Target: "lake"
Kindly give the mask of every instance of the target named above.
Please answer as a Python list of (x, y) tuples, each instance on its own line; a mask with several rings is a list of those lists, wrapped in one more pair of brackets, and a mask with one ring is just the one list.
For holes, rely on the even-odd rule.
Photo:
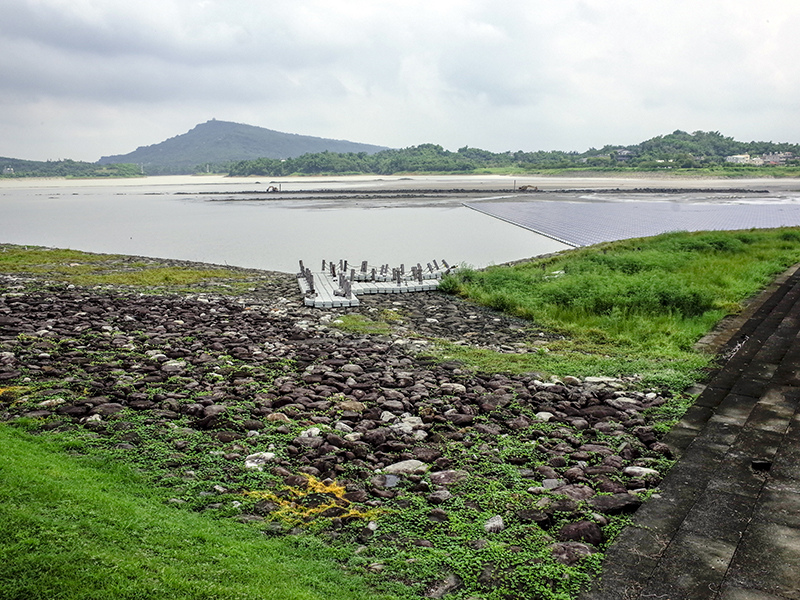
[[(734, 188), (762, 191), (753, 195), (758, 202), (795, 203), (799, 199), (800, 180), (708, 180), (619, 178), (552, 178), (489, 176), (341, 177), (313, 177), (268, 179), (175, 176), (117, 180), (0, 179), (0, 242), (198, 261), (296, 273), (299, 259), (315, 270), (322, 260), (346, 259), (353, 265), (367, 259), (371, 265), (426, 263), (435, 259), (481, 267), (537, 256), (569, 248), (566, 244), (461, 205), (465, 202), (526, 201), (531, 196), (514, 195), (520, 185), (536, 186), (554, 201), (593, 200), (590, 190), (605, 190), (601, 202), (626, 202), (641, 189), (682, 189), (681, 194), (648, 194), (647, 200), (704, 202), (739, 201), (725, 191)], [(280, 189), (281, 193), (267, 193), (269, 185)], [(602, 225), (593, 219), (589, 227)], [(393, 189), (391, 196), (380, 195)]]
[[(295, 273), (300, 259), (315, 269), (322, 259), (397, 265), (444, 259), (452, 264), (466, 263), (478, 267), (544, 254), (567, 248), (564, 244), (463, 207), (457, 193), (450, 198), (420, 199), (327, 200), (304, 197), (271, 199), (280, 195), (255, 194), (253, 199), (243, 191), (267, 189), (267, 182), (219, 177), (156, 177), (128, 180), (0, 180), (0, 242), (198, 261)], [(284, 178), (275, 182), (288, 191), (353, 188), (368, 190), (387, 185), (387, 178), (301, 179)], [(388, 180), (393, 188), (405, 185), (397, 178)], [(427, 178), (424, 185), (435, 185), (434, 178)]]

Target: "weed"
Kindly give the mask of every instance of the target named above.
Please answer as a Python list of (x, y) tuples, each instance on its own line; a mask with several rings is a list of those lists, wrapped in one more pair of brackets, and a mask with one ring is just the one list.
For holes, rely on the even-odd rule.
[(385, 320), (372, 320), (365, 316), (357, 314), (347, 314), (337, 318), (332, 324), (339, 329), (353, 333), (360, 334), (389, 335), (392, 330), (390, 324)]
[[(538, 326), (560, 333), (568, 339), (550, 345), (548, 356), (498, 357), (492, 361), (496, 370), (503, 361), (512, 370), (528, 368), (560, 375), (570, 374), (581, 375), (638, 375), (650, 385), (665, 385), (678, 390), (694, 381), (708, 359), (693, 351), (693, 344), (722, 318), (741, 309), (742, 303), (765, 286), (775, 275), (800, 259), (800, 233), (796, 228), (731, 232), (671, 233), (649, 238), (603, 244), (513, 266), (491, 267), (483, 271), (464, 269), (448, 276), (442, 290), (460, 294), (485, 305), (534, 321)], [(476, 356), (470, 351), (447, 347), (444, 352), (485, 367), (489, 355)]]

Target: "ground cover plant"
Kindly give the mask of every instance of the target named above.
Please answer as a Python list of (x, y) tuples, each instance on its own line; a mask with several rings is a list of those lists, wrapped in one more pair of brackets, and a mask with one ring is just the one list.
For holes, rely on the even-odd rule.
[[(244, 584), (250, 552), (285, 553), (286, 562), (317, 552), (336, 573), (325, 573), (317, 563), (298, 575), (299, 589), (319, 590), (309, 579), (340, 581), (344, 590), (360, 590), (361, 583), (343, 579), (342, 570), (359, 575), (387, 598), (445, 597), (449, 599), (572, 598), (596, 576), (604, 552), (633, 510), (653, 492), (672, 461), (671, 451), (658, 441), (692, 401), (677, 391), (709, 361), (682, 342), (673, 348), (657, 338), (599, 330), (601, 324), (541, 327), (508, 299), (494, 304), (528, 317), (530, 342), (502, 351), (485, 348), (485, 333), (507, 321), (450, 298), (443, 313), (459, 327), (458, 339), (433, 336), (409, 325), (409, 301), (357, 311), (313, 311), (290, 299), (297, 289), (292, 276), (249, 277), (249, 296), (211, 294), (201, 283), (186, 293), (131, 284), (120, 258), (72, 255), (63, 260), (123, 273), (117, 284), (83, 287), (49, 267), (33, 271), (59, 252), (33, 249), (0, 279), (0, 419), (39, 438), (2, 430), (2, 444), (40, 457), (29, 445), (57, 435), (62, 452), (80, 457), (67, 471), (126, 465), (118, 485), (92, 473), (110, 496), (97, 502), (75, 491), (49, 458), (24, 464), (31, 472), (23, 503), (17, 474), (4, 494), (3, 519), (29, 519), (24, 504), (38, 505), (37, 519), (59, 504), (52, 499), (58, 495), (82, 526), (68, 530), (79, 549), (122, 535), (137, 551), (131, 563), (120, 564), (115, 596), (130, 597), (166, 577), (173, 597), (192, 597), (196, 590), (174, 585), (154, 545), (180, 546), (186, 534), (170, 528), (149, 539), (146, 528), (113, 515), (129, 513), (124, 496), (134, 494), (144, 523), (179, 522), (187, 515), (230, 542), (191, 545), (192, 559), (175, 553), (176, 565), (207, 565), (210, 573), (231, 568), (239, 596), (200, 584), (220, 597), (291, 597), (276, 580), (266, 583), (274, 595)], [(761, 232), (665, 236), (685, 253), (735, 255), (737, 265), (750, 264), (752, 286), (671, 300), (691, 314), (699, 305), (718, 315), (738, 309), (739, 303), (796, 257), (800, 236), (792, 229), (760, 236)], [(80, 555), (80, 572), (54, 567), (40, 585), (74, 588), (100, 581), (113, 566), (113, 542), (102, 556)], [(42, 533), (1, 543), (34, 598), (39, 574), (24, 557), (39, 547), (43, 559), (61, 548)], [(679, 252), (664, 262), (640, 240), (626, 259), (626, 245), (599, 248), (600, 265), (636, 263), (671, 268)], [(565, 281), (572, 268), (556, 259), (541, 267), (540, 282)], [(38, 521), (37, 533), (65, 528), (63, 513), (53, 522)], [(649, 299), (619, 293), (615, 294), (629, 305), (654, 306)], [(450, 289), (477, 282), (483, 274), (466, 272)], [(136, 560), (148, 567), (146, 579), (137, 582)], [(638, 325), (636, 331), (653, 335), (654, 326)], [(273, 552), (275, 539), (290, 544)], [(620, 271), (648, 271), (629, 265)], [(48, 485), (65, 483), (55, 494)], [(408, 349), (425, 347), (425, 356)]]
[(0, 244), (0, 272), (23, 276), (28, 275), (49, 280), (84, 286), (122, 286), (151, 293), (192, 292), (239, 293), (257, 290), (259, 282), (271, 279), (268, 274), (252, 270), (194, 264), (183, 261), (174, 261), (170, 264), (149, 258), (87, 253), (74, 250)]

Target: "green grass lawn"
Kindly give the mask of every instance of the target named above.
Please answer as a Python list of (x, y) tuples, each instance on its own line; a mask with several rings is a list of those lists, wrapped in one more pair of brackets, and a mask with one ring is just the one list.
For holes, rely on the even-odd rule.
[(342, 600), (390, 598), (370, 590), (359, 578), (347, 574), (337, 565), (334, 551), (308, 536), (269, 538), (255, 530), (229, 520), (216, 520), (166, 504), (165, 492), (145, 483), (133, 470), (119, 463), (68, 455), (69, 443), (50, 438), (32, 436), (6, 426), (0, 428), (0, 598), (33, 600), (102, 599), (211, 599)]

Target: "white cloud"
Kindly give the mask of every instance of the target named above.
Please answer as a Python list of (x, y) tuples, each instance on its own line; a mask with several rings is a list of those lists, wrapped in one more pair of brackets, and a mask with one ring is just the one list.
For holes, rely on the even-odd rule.
[(609, 143), (632, 143), (679, 128), (713, 130), (742, 139), (800, 140), (800, 125), (795, 124), (800, 90), (799, 46), (800, 6), (793, 0), (774, 0), (758, 4), (748, 0), (665, 1), (509, 0), (499, 5), (488, 0), (408, 0), (399, 4), (359, 0), (273, 0), (267, 3), (250, 0), (145, 0), (138, 2), (78, 0), (16, 0), (0, 21), (0, 155), (40, 159), (66, 156), (87, 160), (161, 141), (212, 117), (293, 132), (397, 146), (434, 142), (453, 149), (466, 144), (493, 150), (584, 149)]

